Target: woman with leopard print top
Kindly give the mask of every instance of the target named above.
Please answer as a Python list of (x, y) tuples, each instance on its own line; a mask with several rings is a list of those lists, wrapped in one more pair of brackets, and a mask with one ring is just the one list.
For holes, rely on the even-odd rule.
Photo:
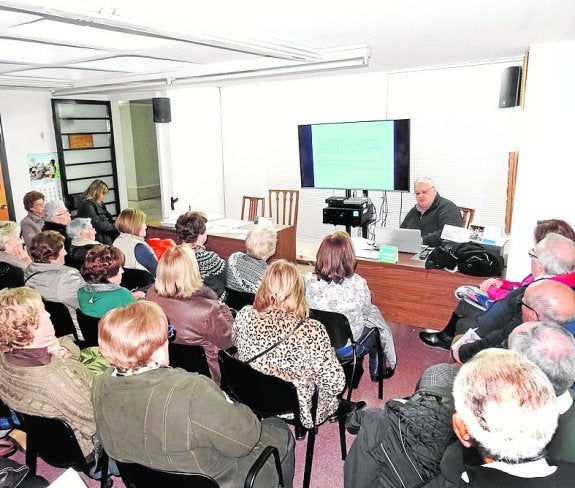
[(316, 424), (321, 423), (336, 411), (339, 403), (338, 396), (345, 386), (345, 378), (326, 331), (322, 324), (308, 317), (308, 306), (305, 300), (303, 280), (295, 265), (284, 260), (277, 260), (267, 270), (255, 298), (254, 305), (244, 307), (238, 314), (232, 328), (232, 336), (241, 360), (248, 361), (275, 344), (272, 349), (250, 362), (251, 366), (264, 373), (279, 377), (294, 384), (297, 389), (302, 423), (307, 428), (312, 428), (314, 424), (311, 414), (312, 396), (317, 385), (318, 393), (318, 403)]

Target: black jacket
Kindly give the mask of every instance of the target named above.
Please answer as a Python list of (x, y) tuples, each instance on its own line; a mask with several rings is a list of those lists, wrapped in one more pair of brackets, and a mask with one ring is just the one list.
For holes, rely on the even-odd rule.
[(112, 244), (115, 239), (119, 236), (119, 232), (115, 229), (114, 218), (108, 211), (104, 205), (101, 205), (91, 200), (84, 200), (79, 204), (77, 215), (84, 218), (90, 218), (93, 226), (96, 231), (96, 240), (104, 244)]

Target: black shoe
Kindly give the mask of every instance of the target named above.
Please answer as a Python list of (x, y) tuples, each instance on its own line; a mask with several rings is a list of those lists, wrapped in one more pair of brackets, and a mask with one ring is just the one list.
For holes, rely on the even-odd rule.
[(362, 409), (366, 407), (366, 402), (362, 401), (355, 402), (346, 400), (344, 399), (340, 399), (339, 407), (338, 407), (337, 411), (328, 418), (328, 421), (332, 423), (337, 421), (341, 417), (345, 417), (351, 413)]
[(300, 426), (296, 425), (295, 428), (295, 436), (296, 440), (301, 440), (305, 439), (307, 432), (308, 431), (304, 428)]
[(432, 347), (437, 347), (449, 350), (451, 346), (452, 339), (441, 332), (432, 333), (428, 332), (420, 332), (419, 335), (420, 339), (426, 344)]
[[(391, 378), (394, 374), (395, 372), (395, 368), (387, 367), (384, 370), (383, 375), (383, 379), (387, 379)], [(379, 382), (379, 376), (376, 374), (371, 374), (370, 377), (371, 377), (371, 381), (376, 383)]]

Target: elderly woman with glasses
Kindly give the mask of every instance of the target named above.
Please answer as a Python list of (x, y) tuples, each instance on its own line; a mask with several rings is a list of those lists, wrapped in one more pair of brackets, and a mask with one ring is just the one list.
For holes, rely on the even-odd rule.
[[(159, 305), (143, 300), (110, 311), (100, 320), (98, 335), (101, 353), (114, 368), (95, 378), (92, 396), (98, 432), (107, 453), (115, 460), (138, 463), (157, 469), (172, 471), (202, 473), (213, 477), (221, 488), (235, 488), (243, 484), (248, 471), (265, 446), (272, 445), (279, 449), (285, 486), (292, 487), (294, 461), (292, 436), (285, 423), (278, 419), (259, 420), (246, 405), (232, 402), (210, 378), (169, 366), (168, 333), (168, 320)], [(270, 459), (257, 476), (256, 486), (267, 487), (277, 486), (278, 479)]]
[(44, 222), (45, 197), (41, 192), (35, 191), (30, 191), (25, 194), (23, 198), (23, 204), (28, 214), (20, 221), (22, 237), (28, 249), (32, 238), (43, 230)]
[(71, 244), (68, 256), (70, 264), (79, 269), (83, 262), (86, 254), (90, 249), (99, 244), (99, 243), (95, 238), (96, 233), (90, 219), (78, 217), (70, 222), (66, 228), (67, 235), (71, 240)]
[(45, 220), (43, 231), (55, 231), (62, 235), (65, 239), (65, 248), (67, 253), (69, 251), (71, 244), (71, 239), (67, 237), (66, 228), (67, 224), (71, 222), (71, 215), (69, 211), (62, 200), (51, 200), (46, 203), (44, 208)]
[(10, 288), (24, 285), (24, 270), (32, 261), (30, 257), (23, 248), (24, 241), (20, 236), (20, 227), (16, 222), (8, 221), (0, 221), (0, 288)]

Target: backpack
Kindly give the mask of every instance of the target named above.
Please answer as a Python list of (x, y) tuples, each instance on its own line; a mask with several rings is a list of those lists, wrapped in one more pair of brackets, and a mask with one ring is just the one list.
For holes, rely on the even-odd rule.
[(429, 255), (425, 263), (426, 269), (440, 268), (455, 269), (464, 274), (481, 277), (501, 276), (502, 272), (502, 268), (500, 258), (493, 253), (477, 243), (469, 242), (452, 245), (445, 244), (434, 249)]

